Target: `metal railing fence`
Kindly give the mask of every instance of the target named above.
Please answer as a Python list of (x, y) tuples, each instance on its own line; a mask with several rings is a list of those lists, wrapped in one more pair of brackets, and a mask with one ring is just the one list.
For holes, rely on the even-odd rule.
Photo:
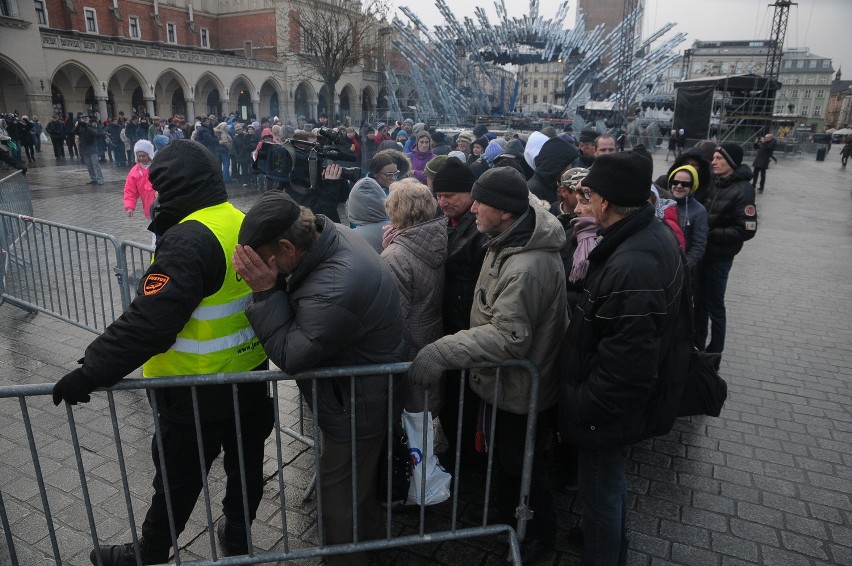
[[(464, 381), (468, 370), (462, 371), (453, 484), (447, 519), (427, 528), (426, 505), (420, 505), (417, 525), (402, 525), (392, 512), (390, 479), (385, 484), (385, 538), (359, 541), (358, 516), (353, 514), (351, 543), (331, 545), (324, 543), (322, 506), (323, 486), (318, 452), (323, 448), (319, 441), (285, 461), (285, 449), (292, 455), (292, 446), (284, 443), (281, 431), (309, 428), (314, 440), (322, 437), (317, 418), (292, 409), (299, 397), (293, 382), (311, 380), (312, 415), (317, 415), (317, 380), (348, 379), (350, 397), (350, 438), (354, 438), (359, 415), (355, 411), (355, 379), (383, 375), (388, 384), (387, 435), (392, 438), (395, 377), (407, 374), (410, 363), (316, 369), (293, 376), (276, 371), (270, 371), (123, 380), (107, 391), (94, 393), (91, 405), (75, 409), (65, 404), (68, 435), (58, 431), (59, 411), (48, 403), (53, 384), (0, 386), (0, 402), (17, 401), (21, 420), (3, 431), (4, 442), (24, 444), (23, 438), (12, 438), (14, 432), (25, 438), (30, 455), (20, 454), (16, 466), (21, 479), (0, 489), (0, 513), (10, 564), (17, 566), (37, 556), (60, 563), (82, 559), (94, 546), (127, 542), (113, 539), (123, 535), (137, 543), (137, 513), (148, 490), (142, 488), (152, 473), (149, 468), (136, 465), (147, 449), (143, 436), (153, 428), (163, 478), (175, 564), (254, 564), (403, 547), (418, 544), (503, 535), (508, 537), (509, 551), (516, 565), (520, 562), (520, 546), (531, 511), (528, 507), (537, 416), (538, 376), (536, 368), (525, 360), (475, 366), (496, 368), (496, 392), (505, 367), (520, 367), (529, 373), (532, 384), (516, 524), (488, 524), (495, 444), (500, 442), (496, 428), (496, 407), (491, 406), (490, 448), (484, 483), (461, 470)], [(231, 385), (243, 504), (249, 553), (241, 556), (220, 557), (215, 540), (212, 497), (204, 460), (198, 388), (214, 385)], [(151, 413), (143, 419), (129, 408), (143, 401), (137, 393), (179, 387), (190, 388), (202, 486), (203, 516), (195, 526), (200, 532), (188, 540), (180, 537), (175, 527), (156, 395), (148, 395)], [(275, 423), (272, 436), (266, 440), (266, 452), (274, 451), (275, 473), (267, 476), (265, 491), (277, 491), (273, 515), (264, 520), (265, 529), (280, 529), (281, 538), (264, 550), (254, 551), (252, 544), (254, 532), (249, 517), (238, 385), (263, 382), (271, 389)], [(314, 546), (289, 531), (288, 516), (301, 512), (285, 494), (306, 479), (296, 462), (311, 455), (317, 483), (315, 515), (317, 542)], [(470, 526), (459, 521), (461, 484), (473, 484), (477, 491), (484, 484), (481, 524)], [(352, 503), (358, 502), (356, 478), (357, 446), (352, 442)], [(384, 458), (386, 477), (391, 479), (392, 447), (388, 441)], [(120, 488), (104, 484), (103, 477), (113, 478)], [(97, 528), (106, 524), (108, 528), (103, 540)], [(123, 440), (122, 434), (139, 433), (130, 440)], [(206, 537), (205, 551), (197, 548)], [(21, 558), (22, 544), (29, 558)], [(114, 458), (108, 449), (107, 443), (113, 444)], [(424, 411), (424, 432), (429, 425)], [(70, 443), (74, 460), (66, 452)], [(282, 399), (281, 391), (291, 395)]]
[(0, 273), (5, 281), (1, 300), (30, 311), (45, 313), (95, 333), (100, 333), (117, 318), (129, 302), (124, 304), (121, 284), (114, 274), (126, 271), (123, 258), (118, 252), (120, 244), (114, 237), (107, 234), (23, 215), (0, 211), (0, 240), (3, 244), (4, 256)]
[(26, 215), (33, 215), (33, 210), (29, 185), (26, 176), (19, 171), (14, 171), (0, 178), (0, 211)]

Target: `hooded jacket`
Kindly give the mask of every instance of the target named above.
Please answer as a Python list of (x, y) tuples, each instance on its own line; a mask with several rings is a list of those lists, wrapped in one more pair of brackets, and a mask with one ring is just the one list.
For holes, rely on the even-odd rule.
[(407, 361), (412, 361), (421, 348), (442, 336), (442, 300), (444, 288), (445, 266), (447, 255), (447, 233), (445, 227), (445, 218), (441, 217), (401, 230), (380, 255), (388, 266), (399, 290)]
[(680, 308), (685, 275), (682, 254), (672, 232), (655, 218), (654, 207), (648, 204), (638, 211), (602, 231), (597, 246), (591, 251), (583, 298), (573, 312), (563, 346), (562, 375), (560, 399), (560, 431), (565, 442), (587, 449), (602, 449), (629, 445), (648, 437), (666, 433), (672, 426), (679, 404), (687, 371), (690, 348), (686, 335), (689, 313)]
[(382, 242), (383, 232), (382, 228), (390, 223), (385, 207), (386, 196), (384, 191), (375, 179), (368, 177), (356, 182), (350, 192), (347, 204), (347, 209), (350, 226), (354, 231), (363, 237), (378, 254), (383, 253)]
[[(292, 374), (320, 367), (392, 363), (404, 361), (405, 355), (399, 293), (389, 269), (365, 241), (348, 228), (336, 225), (324, 216), (317, 215), (318, 238), (292, 273), (275, 289), (255, 294), (254, 303), (248, 307), (246, 314), (271, 360), (285, 372)], [(350, 378), (317, 379), (317, 420), (323, 432), (338, 442), (350, 439), (350, 419), (353, 409), (350, 404)], [(355, 377), (356, 438), (369, 438), (385, 433), (387, 426), (388, 384), (386, 375)], [(299, 380), (299, 388), (313, 406), (312, 386), (310, 380)], [(400, 388), (395, 385), (395, 393), (401, 393)]]
[(421, 152), (417, 150), (416, 145), (413, 150), (406, 153), (411, 162), (411, 166), (415, 176), (421, 183), (426, 184), (427, 180), (424, 170), (427, 163), (437, 155), (430, 150), (426, 152)]
[(513, 167), (523, 174), (528, 181), (533, 176), (533, 169), (528, 164), (524, 157), (524, 143), (519, 139), (515, 138), (507, 142), (503, 149), (503, 153), (495, 158), (493, 164), (494, 167), (507, 166)]
[(714, 185), (714, 180), (710, 161), (696, 148), (691, 148), (681, 153), (676, 159), (665, 175), (661, 175), (657, 180), (655, 184), (659, 187), (668, 190), (668, 180), (673, 172), (677, 169), (691, 162), (698, 165), (693, 165), (696, 169), (698, 173), (698, 186), (693, 192), (693, 196), (702, 202), (704, 196), (711, 190)]
[[(228, 201), (218, 161), (199, 143), (188, 140), (175, 140), (158, 153), (148, 171), (153, 188), (160, 192), (149, 229), (158, 236), (153, 262), (140, 281), (136, 296), (126, 311), (89, 345), (84, 355), (83, 372), (97, 387), (110, 387), (153, 356), (169, 350), (203, 298), (213, 294), (222, 286), (228, 261), (218, 240), (211, 230), (199, 221), (178, 222), (189, 214)], [(202, 420), (224, 419), (234, 411), (230, 385), (199, 388), (198, 393)], [(158, 408), (161, 414), (175, 420), (193, 422), (193, 411), (190, 391), (180, 388), (157, 390)], [(265, 383), (240, 385), (240, 403), (250, 410), (256, 410), (254, 403), (265, 397)], [(153, 293), (145, 285), (148, 274), (156, 274), (167, 282)]]
[(532, 194), (549, 203), (555, 202), (558, 198), (556, 190), (561, 173), (576, 159), (578, 152), (572, 145), (559, 138), (550, 138), (543, 144), (535, 159), (536, 170), (533, 176), (528, 182), (528, 188)]
[[(469, 330), (463, 330), (444, 337), (434, 343), (449, 367), (464, 368), (479, 362), (498, 362), (510, 359), (528, 359), (538, 368), (540, 382), (538, 410), (543, 411), (556, 403), (558, 382), (555, 366), (567, 323), (567, 315), (564, 268), (559, 251), (565, 244), (565, 232), (558, 220), (541, 206), (531, 206), (514, 224), (501, 234), (489, 240), (486, 246), (486, 255), (476, 284)], [(517, 414), (528, 414), (532, 378), (521, 368), (506, 368), (501, 373), (501, 386), (494, 399), (495, 369), (472, 370), (470, 386), (481, 398), (503, 410)]]
[(705, 195), (702, 203), (707, 211), (708, 223), (708, 238), (704, 257), (711, 259), (731, 259), (741, 251), (744, 242), (754, 237), (757, 229), (757, 212), (755, 204), (754, 189), (750, 182), (752, 178), (752, 170), (744, 163), (727, 177), (717, 177), (713, 189)]
[(142, 212), (146, 218), (150, 218), (150, 212), (151, 206), (156, 198), (156, 191), (152, 188), (149, 176), (149, 168), (142, 167), (138, 162), (129, 171), (124, 188), (124, 211), (134, 211), (138, 202), (141, 198), (142, 204)]

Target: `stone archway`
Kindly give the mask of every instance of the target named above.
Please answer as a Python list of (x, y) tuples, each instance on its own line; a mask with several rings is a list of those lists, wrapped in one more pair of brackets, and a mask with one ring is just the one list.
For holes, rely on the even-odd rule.
[(332, 120), (335, 112), (334, 103), (335, 98), (333, 90), (324, 84), (320, 90), (317, 101), (317, 114), (325, 112)]
[(233, 112), (241, 119), (248, 119), (249, 115), (253, 113), (252, 93), (257, 92), (254, 85), (245, 75), (240, 75), (234, 79), (229, 89), (229, 104), (231, 112)]
[(334, 119), (339, 121), (344, 124), (349, 117), (351, 121), (357, 119), (357, 116), (352, 117), (357, 109), (357, 97), (355, 89), (351, 84), (346, 84), (340, 92), (337, 115)]
[(282, 111), (280, 100), (280, 90), (278, 84), (272, 79), (267, 79), (262, 85), (260, 89), (259, 115), (278, 116), (284, 121), (284, 117), (280, 115)]
[(54, 73), (51, 80), (51, 90), (54, 100), (60, 100), (66, 112), (79, 112), (97, 110), (97, 101), (95, 101), (95, 107), (90, 109), (86, 105), (86, 93), (91, 90), (94, 98), (94, 85), (96, 81), (92, 72), (81, 64), (75, 61), (68, 61), (59, 66)]
[(315, 116), (316, 112), (317, 96), (312, 86), (306, 81), (302, 81), (296, 88), (294, 96), (294, 108), (297, 115), (304, 115), (308, 121), (312, 121)]
[(145, 82), (135, 69), (128, 66), (121, 66), (114, 70), (108, 81), (108, 108), (111, 116), (115, 115), (122, 110), (128, 118), (141, 110), (135, 104), (134, 98), (136, 97), (143, 113), (144, 111), (143, 91), (142, 86)]
[(164, 118), (170, 118), (175, 115), (186, 116), (187, 112), (186, 97), (187, 86), (182, 76), (173, 69), (167, 69), (159, 75), (156, 81), (154, 91), (155, 105), (155, 113)]
[(27, 74), (16, 64), (10, 60), (0, 56), (0, 109), (9, 112), (16, 110), (20, 113), (33, 114), (32, 109), (27, 99), (27, 96), (30, 90), (30, 84)]
[(195, 88), (195, 97), (200, 107), (196, 109), (196, 113), (206, 116), (212, 114), (219, 117), (225, 108), (223, 106), (224, 87), (216, 76), (211, 73), (204, 73), (197, 82)]
[(371, 86), (367, 86), (362, 90), (361, 97), (361, 120), (373, 121), (375, 117), (374, 115), (376, 110), (375, 93)]

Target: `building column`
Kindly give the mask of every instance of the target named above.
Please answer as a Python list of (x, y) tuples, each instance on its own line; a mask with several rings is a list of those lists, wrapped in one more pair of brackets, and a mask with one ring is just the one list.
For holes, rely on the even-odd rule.
[(260, 117), (260, 100), (258, 99), (252, 99), (252, 111), (256, 116)]
[(155, 116), (154, 102), (154, 98), (144, 98), (145, 103), (146, 107), (146, 111), (151, 117)]
[(194, 98), (185, 98), (186, 108), (186, 120), (191, 123), (193, 123), (195, 116), (195, 102)]
[(40, 121), (44, 127), (46, 126), (53, 114), (52, 96), (49, 94), (26, 93), (26, 100), (29, 108), (28, 111), (31, 116), (35, 115), (40, 117)]
[(102, 120), (109, 118), (107, 111), (107, 97), (103, 96), (104, 97), (98, 97), (97, 100), (98, 106), (98, 110)]

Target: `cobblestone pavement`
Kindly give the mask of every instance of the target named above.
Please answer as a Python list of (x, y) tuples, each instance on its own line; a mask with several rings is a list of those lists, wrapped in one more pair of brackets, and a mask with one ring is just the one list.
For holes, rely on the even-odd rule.
[[(813, 156), (781, 160), (769, 170), (766, 192), (758, 196), (759, 231), (735, 260), (728, 291), (728, 339), (721, 372), (729, 384), (729, 398), (720, 417), (680, 419), (670, 434), (633, 446), (629, 463), (630, 566), (696, 565), (743, 566), (852, 565), (852, 282), (852, 169), (841, 170), (837, 152), (831, 152), (826, 162), (815, 162)], [(68, 160), (57, 165), (44, 152), (29, 174), (36, 216), (105, 232), (142, 243), (150, 241), (141, 213), (129, 219), (122, 212), (121, 188), (127, 170), (104, 166), (105, 186), (87, 186), (85, 168)], [(0, 384), (52, 382), (72, 368), (93, 335), (42, 314), (34, 316), (7, 305), (0, 306)], [(78, 478), (64, 414), (44, 397), (27, 402), (64, 561), (73, 565), (87, 564), (91, 540), (81, 503)], [(0, 491), (11, 521), (21, 565), (53, 563), (26, 436), (17, 402), (0, 402)], [(90, 404), (74, 409), (100, 540), (119, 542), (129, 539), (105, 396), (98, 393)], [(150, 410), (142, 392), (115, 394), (137, 522), (141, 520), (150, 492), (151, 467), (149, 460)], [(378, 554), (377, 563), (462, 565), (506, 563), (501, 541), (476, 539), (457, 543), (434, 543)], [(285, 445), (287, 513), (291, 547), (314, 544), (317, 526), (312, 502), (302, 503), (300, 493), (310, 479), (312, 460), (296, 442)], [(555, 492), (560, 533), (553, 552), (538, 564), (578, 565), (578, 551), (568, 540), (568, 531), (580, 518), (573, 496)], [(267, 485), (253, 536), (258, 549), (283, 548), (276, 480)], [(198, 508), (181, 540), (183, 560), (211, 556), (202, 505)], [(292, 422), (296, 411), (294, 388), (281, 384), (282, 418)], [(257, 196), (254, 189), (233, 188), (233, 202), (245, 210)], [(217, 464), (211, 474), (211, 501), (220, 501), (224, 474)], [(430, 525), (446, 520), (445, 507), (428, 511)], [(265, 469), (271, 478), (275, 470), (274, 451), (269, 447)], [(0, 564), (10, 562), (4, 538), (0, 543)], [(661, 174), (667, 165), (658, 151), (654, 172)], [(403, 531), (417, 521), (408, 514), (399, 520)]]

